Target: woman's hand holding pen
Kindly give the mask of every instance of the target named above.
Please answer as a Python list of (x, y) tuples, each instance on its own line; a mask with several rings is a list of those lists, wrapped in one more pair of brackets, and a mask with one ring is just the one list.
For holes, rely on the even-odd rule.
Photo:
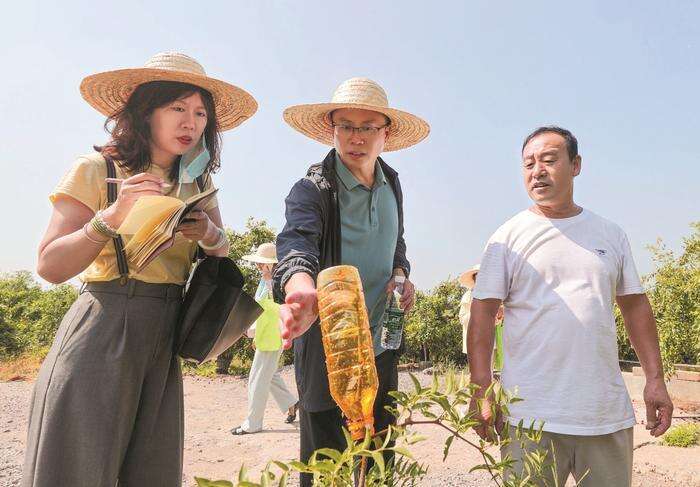
[(116, 182), (120, 184), (116, 202), (103, 212), (103, 217), (106, 223), (114, 228), (118, 228), (124, 220), (140, 196), (151, 195), (163, 195), (163, 189), (169, 186), (163, 179), (155, 175), (145, 172), (130, 177), (126, 179), (115, 179), (107, 178), (106, 182)]

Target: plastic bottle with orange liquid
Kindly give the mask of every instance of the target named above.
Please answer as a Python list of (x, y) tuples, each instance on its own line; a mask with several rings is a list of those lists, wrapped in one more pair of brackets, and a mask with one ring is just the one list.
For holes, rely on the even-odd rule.
[(372, 340), (362, 286), (359, 273), (355, 267), (343, 265), (329, 268), (322, 271), (317, 278), (318, 306), (331, 395), (347, 418), (348, 428), (354, 440), (363, 439), (367, 430), (374, 435), (374, 421), (373, 410), (378, 387), (378, 382)]

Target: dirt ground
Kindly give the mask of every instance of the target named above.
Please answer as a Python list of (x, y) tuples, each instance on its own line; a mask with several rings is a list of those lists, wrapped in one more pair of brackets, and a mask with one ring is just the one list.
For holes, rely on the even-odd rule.
[[(231, 480), (236, 478), (241, 465), (245, 464), (252, 474), (260, 470), (271, 459), (289, 460), (297, 456), (299, 439), (298, 424), (288, 425), (283, 422), (284, 416), (270, 398), (266, 412), (265, 429), (260, 433), (235, 437), (228, 432), (245, 419), (247, 398), (246, 379), (228, 376), (211, 379), (190, 376), (185, 378), (186, 433), (184, 459), (183, 486), (194, 486), (194, 476)], [(660, 446), (645, 430), (642, 424), (635, 426), (635, 436), (634, 479), (634, 487), (700, 487), (700, 447), (686, 449)], [(17, 486), (20, 481), (26, 430), (26, 421), (32, 383), (28, 382), (0, 382), (0, 486)], [(477, 453), (456, 441), (446, 462), (442, 462), (442, 451), (446, 434), (435, 426), (425, 425), (416, 429), (430, 438), (414, 446), (412, 450), (417, 458), (429, 465), (429, 473), (422, 484), (426, 486), (490, 486), (486, 474), (467, 474), (470, 467), (481, 462)], [(282, 372), (285, 380), (294, 391), (292, 369), (288, 367)], [(401, 389), (411, 387), (408, 374), (401, 372)], [(638, 420), (644, 418), (642, 405), (634, 401)], [(419, 373), (420, 380), (428, 384), (432, 377)], [(297, 485), (296, 477), (289, 485)]]

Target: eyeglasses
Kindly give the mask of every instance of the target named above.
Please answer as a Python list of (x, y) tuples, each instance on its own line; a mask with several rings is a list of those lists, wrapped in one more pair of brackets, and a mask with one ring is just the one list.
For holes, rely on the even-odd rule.
[(368, 137), (377, 135), (381, 130), (389, 126), (389, 124), (384, 125), (379, 127), (370, 126), (366, 126), (356, 127), (350, 125), (344, 124), (338, 124), (331, 122), (332, 127), (338, 130), (338, 133), (344, 136), (349, 136), (355, 132), (359, 135), (364, 137)]

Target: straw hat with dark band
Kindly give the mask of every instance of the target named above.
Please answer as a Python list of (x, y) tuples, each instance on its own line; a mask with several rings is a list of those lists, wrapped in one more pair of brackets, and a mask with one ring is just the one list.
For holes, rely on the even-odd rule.
[(250, 262), (264, 264), (277, 264), (276, 247), (274, 243), (263, 243), (256, 249), (255, 253), (242, 256), (242, 259)]
[(478, 273), (481, 265), (477, 265), (473, 266), (470, 270), (463, 272), (458, 278), (459, 283), (464, 287), (469, 289), (473, 289), (475, 285), (476, 281), (476, 276)]
[(308, 104), (292, 106), (285, 110), (283, 116), (285, 121), (296, 130), (313, 139), (327, 145), (333, 146), (333, 129), (330, 118), (330, 113), (334, 110), (345, 108), (352, 108), (370, 110), (384, 114), (390, 119), (389, 132), (384, 151), (393, 151), (409, 147), (416, 144), (422, 140), (429, 134), (430, 128), (427, 122), (416, 116), (406, 112), (389, 107), (387, 95), (380, 85), (368, 78), (351, 78), (340, 85), (335, 92), (330, 103)]
[(232, 129), (251, 117), (257, 111), (257, 103), (253, 97), (243, 89), (222, 81), (207, 76), (202, 66), (194, 59), (184, 54), (175, 52), (158, 53), (147, 61), (143, 68), (123, 69), (99, 73), (87, 77), (81, 82), (80, 89), (83, 98), (103, 115), (110, 116), (123, 106), (136, 87), (141, 84), (154, 81), (171, 81), (187, 83), (203, 88), (213, 95), (220, 132)]

